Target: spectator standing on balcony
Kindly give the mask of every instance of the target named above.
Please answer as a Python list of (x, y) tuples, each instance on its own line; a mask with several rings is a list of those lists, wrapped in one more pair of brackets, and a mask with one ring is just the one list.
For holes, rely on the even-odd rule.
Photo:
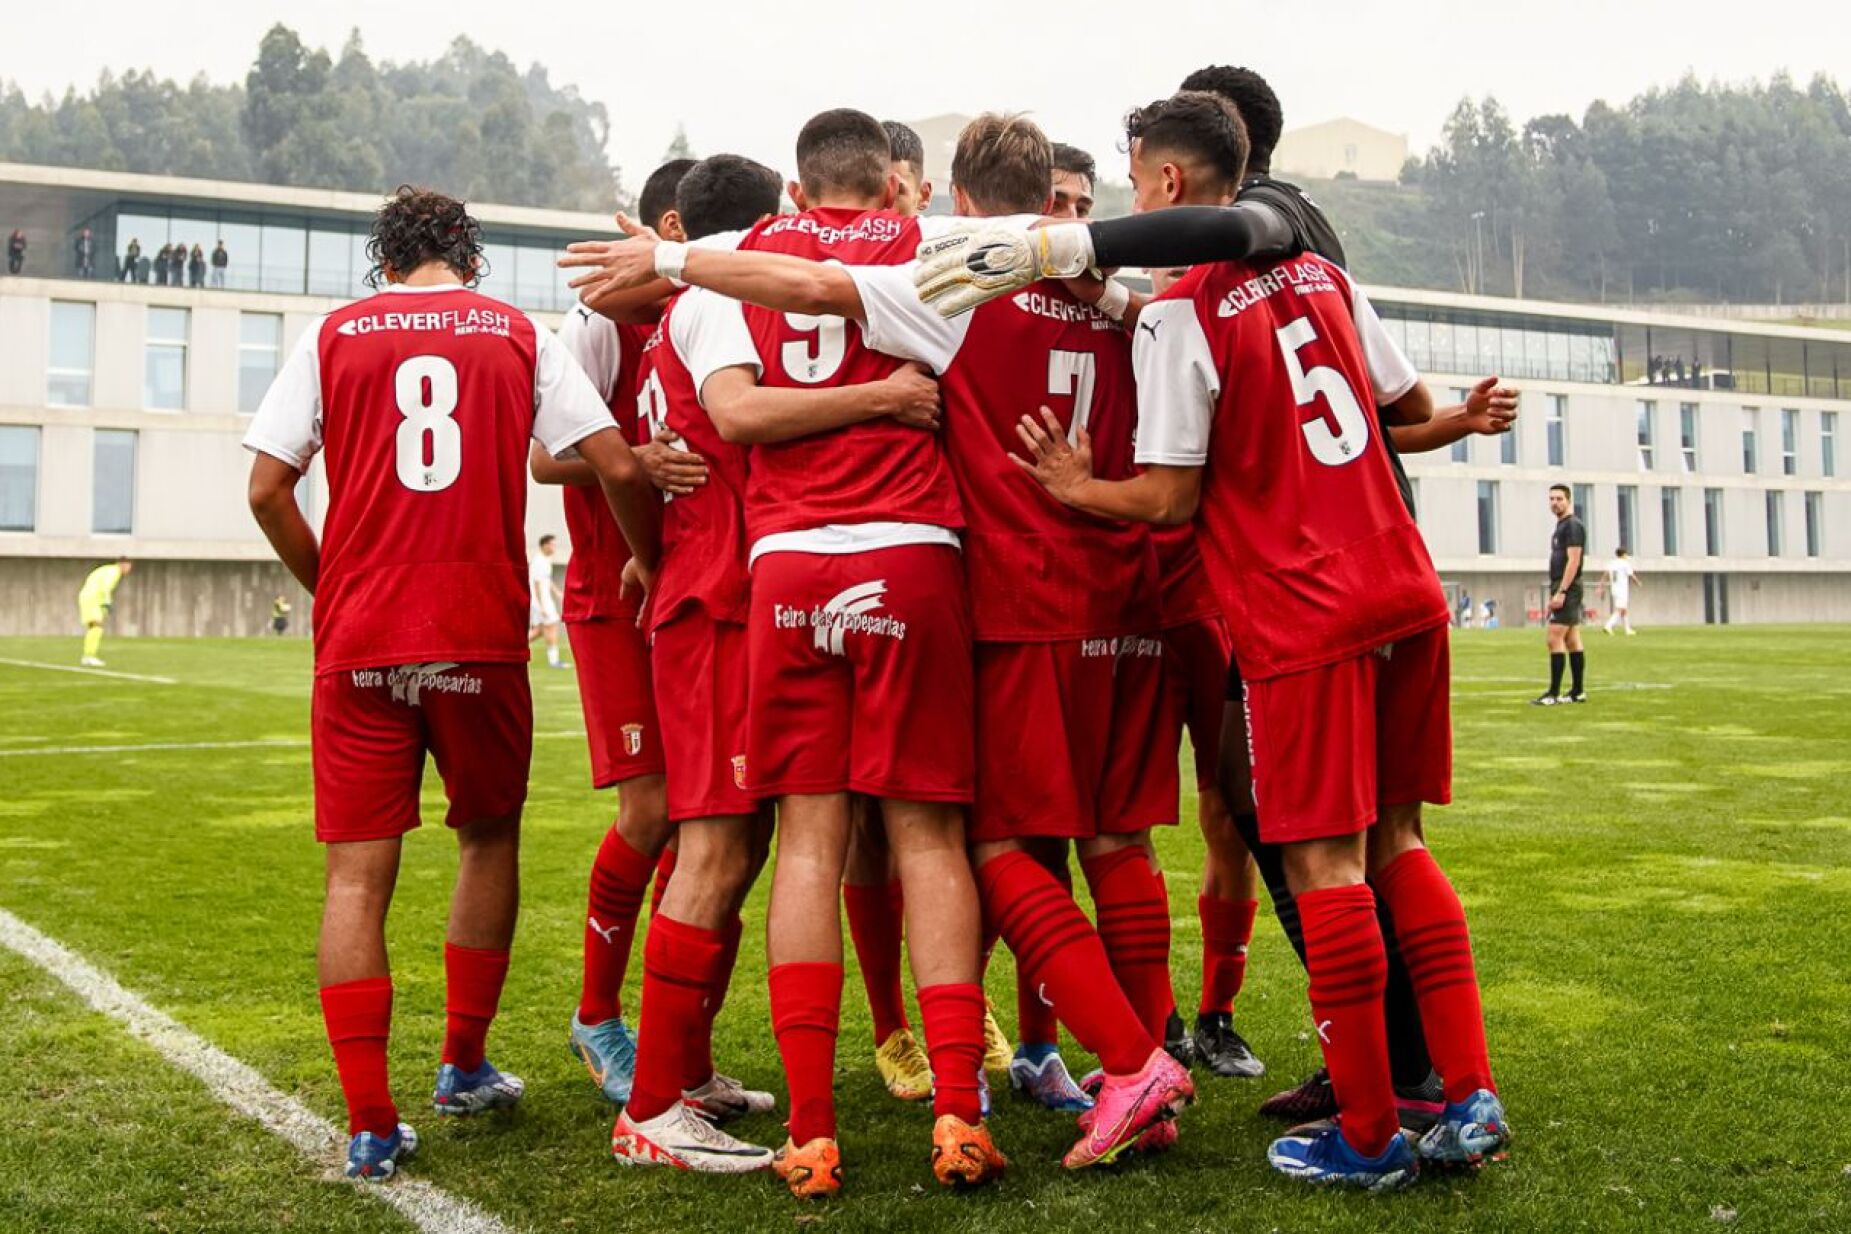
[(138, 238), (131, 238), (122, 258), (120, 274), (120, 281), (125, 282), (137, 281), (137, 268), (142, 256), (142, 252)]
[(195, 243), (192, 247), (187, 267), (189, 286), (200, 288), (205, 287), (207, 263), (205, 254), (201, 245)]
[(7, 253), (8, 257), (8, 269), (10, 274), (17, 275), (22, 271), (27, 250), (27, 241), (23, 229), (15, 229), (9, 240)]
[(224, 288), (226, 284), (226, 274), (229, 261), (229, 256), (223, 239), (220, 238), (210, 257), (211, 275), (211, 285), (216, 288)]
[(164, 244), (153, 259), (153, 282), (157, 285), (167, 285), (172, 249), (171, 244)]
[(79, 278), (89, 279), (94, 277), (95, 240), (90, 227), (83, 227), (78, 233), (74, 243), (74, 253), (76, 273)]

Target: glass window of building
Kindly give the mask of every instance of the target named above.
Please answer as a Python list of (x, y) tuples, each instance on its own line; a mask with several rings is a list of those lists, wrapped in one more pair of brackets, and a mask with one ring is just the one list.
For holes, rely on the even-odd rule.
[(283, 328), (283, 317), (279, 314), (243, 312), (240, 316), (240, 338), (238, 354), (238, 407), (241, 412), (251, 413), (256, 411), (280, 366)]
[(1799, 411), (1792, 409), (1782, 409), (1781, 414), (1782, 474), (1792, 476), (1797, 474), (1797, 446)]
[(1572, 489), (1572, 509), (1575, 516), (1581, 520), (1586, 533), (1586, 544), (1588, 554), (1593, 552), (1595, 540), (1595, 522), (1593, 515), (1594, 487), (1590, 484), (1573, 484)]
[(1649, 471), (1653, 469), (1654, 461), (1654, 448), (1653, 425), (1656, 409), (1656, 402), (1649, 400), (1639, 400), (1636, 405), (1636, 434), (1638, 450), (1638, 465), (1640, 470)]
[(34, 531), (36, 519), (37, 481), (40, 429), (35, 426), (0, 425), (0, 531)]
[(150, 307), (147, 312), (144, 404), (147, 408), (161, 410), (181, 410), (185, 407), (189, 316), (188, 308)]
[(47, 403), (52, 406), (90, 406), (94, 359), (95, 305), (90, 303), (52, 301), (50, 307), (50, 346), (47, 373)]
[(1518, 461), (1518, 435), (1514, 428), (1499, 435), (1500, 464), (1514, 466)]
[[(225, 246), (227, 263), (223, 282), (227, 288), (241, 290), (257, 290), (260, 285), (260, 259), (263, 237), (263, 228), (254, 219), (250, 221), (221, 221), (218, 228), (219, 238)], [(218, 285), (218, 277), (212, 274), (213, 285)]]
[(1704, 493), (1705, 552), (1707, 556), (1715, 557), (1721, 556), (1723, 549), (1723, 493), (1721, 489), (1707, 488)]
[(134, 431), (98, 430), (94, 433), (93, 456), (93, 512), (92, 529), (94, 533), (132, 533), (135, 502), (137, 435)]
[(1759, 412), (1757, 408), (1745, 408), (1743, 414), (1742, 439), (1743, 472), (1747, 475), (1756, 475), (1758, 460), (1758, 440), (1757, 423)]
[(1636, 533), (1638, 526), (1638, 487), (1633, 485), (1620, 485), (1618, 489), (1617, 509), (1618, 521), (1618, 537), (1617, 546), (1635, 554), (1639, 551)]
[(1565, 466), (1565, 446), (1567, 395), (1551, 394), (1545, 416), (1545, 430), (1547, 446), (1547, 464), (1552, 467)]
[[(1450, 449), (1450, 460), (1455, 463), (1468, 463), (1470, 459), (1470, 439), (1469, 435), (1453, 443)], [(1454, 403), (1464, 403), (1468, 397), (1471, 391), (1455, 387), (1452, 391)]]
[(314, 227), (307, 234), (307, 276), (306, 289), (309, 294), (333, 297), (348, 296), (353, 281), (351, 268), (352, 248), (349, 232)]
[(1661, 490), (1662, 554), (1667, 557), (1677, 557), (1681, 550), (1681, 489), (1667, 487)]
[(1479, 481), (1477, 487), (1477, 516), (1478, 550), (1481, 555), (1495, 555), (1498, 551), (1498, 483), (1494, 481)]
[(1685, 474), (1697, 472), (1697, 432), (1696, 427), (1697, 407), (1696, 403), (1681, 403), (1679, 411), (1680, 443), (1682, 469)]
[(1765, 494), (1767, 541), (1767, 552), (1770, 557), (1779, 557), (1783, 552), (1782, 504), (1782, 494), (1780, 490), (1768, 489)]
[(261, 225), (258, 289), (262, 291), (301, 294), (307, 285), (307, 228), (299, 224), (266, 222)]
[(1815, 558), (1822, 556), (1824, 527), (1823, 516), (1823, 494), (1819, 492), (1806, 492), (1804, 497), (1805, 531), (1807, 556)]
[(1821, 412), (1821, 461), (1822, 475), (1830, 479), (1836, 475), (1835, 461), (1835, 444), (1838, 413), (1834, 411)]

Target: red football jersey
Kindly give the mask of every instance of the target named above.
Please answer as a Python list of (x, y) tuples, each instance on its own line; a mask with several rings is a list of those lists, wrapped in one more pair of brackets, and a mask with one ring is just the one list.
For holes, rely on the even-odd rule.
[[(821, 434), (751, 449), (747, 517), (750, 538), (839, 524), (901, 522), (955, 529), (963, 526), (958, 494), (938, 436), (880, 418)], [(846, 386), (876, 381), (890, 375), (902, 362), (865, 346), (859, 325), (833, 316), (813, 317), (745, 306), (744, 314), (762, 362), (760, 382), (767, 387)], [(913, 261), (920, 239), (917, 221), (891, 211), (820, 208), (763, 221), (738, 246), (854, 265), (895, 265)]]
[[(679, 435), (685, 448), (702, 457), (708, 466), (707, 481), (686, 495), (666, 495), (662, 521), (662, 556), (651, 599), (651, 627), (660, 626), (691, 606), (701, 606), (715, 619), (744, 624), (747, 615), (749, 587), (746, 559), (745, 498), (747, 483), (747, 450), (722, 439), (702, 406), (690, 364), (689, 322), (717, 299), (692, 290), (676, 296), (643, 350), (638, 399), (642, 430), (650, 435), (666, 427)], [(714, 354), (712, 363), (723, 363), (727, 356)]]
[(1205, 467), (1197, 526), (1203, 551), (1245, 675), (1254, 681), (1345, 659), (1447, 621), (1446, 603), (1423, 541), (1399, 494), (1372, 409), (1403, 396), (1416, 380), (1362, 295), (1337, 266), (1309, 254), (1266, 265), (1225, 262), (1196, 267), (1144, 310), (1134, 340), (1140, 402), (1139, 463)]
[(1135, 398), (1130, 342), (1119, 325), (1054, 282), (1042, 282), (948, 322), (918, 300), (909, 270), (864, 267), (853, 271), (863, 302), (868, 345), (928, 364), (940, 373), (945, 409), (944, 438), (965, 513), (964, 550), (978, 641), (1029, 642), (1121, 636), (1156, 628), (1157, 568), (1147, 528), (1080, 514), (1051, 499), (1010, 457), (1024, 453), (1015, 429), (1021, 418), (1048, 406), (1071, 437), (1076, 417), (1092, 435), (1096, 472), (1112, 480), (1130, 475)]
[[(567, 622), (634, 615), (635, 605), (622, 599), (622, 572), (631, 555), (600, 485), (567, 485), (561, 493), (572, 555), (567, 568), (561, 617)], [(619, 325), (580, 306), (574, 309), (560, 332), (561, 341), (574, 355), (608, 405), (620, 431), (633, 444), (643, 444), (648, 435), (639, 435), (637, 420), (638, 367), (643, 347), (654, 327), (646, 325)]]
[(1151, 531), (1161, 578), (1161, 629), (1171, 629), (1220, 615), (1220, 603), (1207, 571), (1195, 527), (1192, 523), (1175, 526), (1153, 527)]
[(454, 285), (436, 288), (399, 287), (337, 310), (309, 331), (255, 414), (245, 444), (304, 470), (315, 451), (324, 451), (328, 490), (315, 603), (316, 671), (442, 661), (473, 662), (522, 661), (528, 658), (526, 556), (523, 540), (529, 439), (557, 454), (610, 423), (608, 410), (553, 336), (509, 305)]

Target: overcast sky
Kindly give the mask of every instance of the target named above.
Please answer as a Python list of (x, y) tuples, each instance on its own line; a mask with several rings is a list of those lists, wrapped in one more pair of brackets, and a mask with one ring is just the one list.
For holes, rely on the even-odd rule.
[[(148, 67), (183, 81), (201, 73), (218, 82), (243, 79), (264, 29), (280, 20), (334, 53), (356, 25), (375, 59), (429, 59), (460, 33), (524, 66), (536, 61), (610, 110), (612, 156), (634, 191), (683, 122), (698, 154), (736, 150), (789, 172), (795, 130), (815, 110), (847, 104), (896, 120), (987, 109), (1031, 110), (1053, 137), (1090, 148), (1109, 172), (1122, 178), (1118, 121), (1127, 106), (1168, 94), (1187, 71), (1208, 63), (1246, 64), (1266, 74), (1283, 100), (1288, 129), (1345, 114), (1409, 136), (1417, 153), (1432, 145), (1449, 110), (1462, 95), (1496, 94), (1519, 119), (1556, 110), (1579, 116), (1593, 98), (1622, 99), (1693, 70), (1699, 77), (1739, 80), (1786, 70), (1802, 81), (1823, 70), (1851, 86), (1851, 51), (1842, 1), (1758, 0), (1746, 9), (1709, 0), (1399, 0), (1278, 0), (1265, 4), (1239, 0), (934, 0), (924, 3), (578, 3), (453, 0), (449, 3), (172, 3), (89, 0), (52, 18), (8, 21), (0, 71), (32, 94), (91, 84), (103, 68)], [(656, 18), (681, 20), (673, 31), (646, 24)]]

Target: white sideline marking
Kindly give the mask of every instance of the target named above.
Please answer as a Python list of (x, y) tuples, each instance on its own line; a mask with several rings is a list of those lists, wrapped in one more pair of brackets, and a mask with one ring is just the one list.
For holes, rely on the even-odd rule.
[[(334, 1125), (270, 1084), (255, 1069), (208, 1042), (118, 983), (115, 979), (63, 945), (0, 908), (0, 943), (62, 982), (97, 1011), (120, 1023), (130, 1034), (151, 1045), (167, 1062), (194, 1075), (222, 1102), (287, 1141), (314, 1165), (336, 1171), (342, 1167), (345, 1138)], [(384, 1184), (351, 1184), (392, 1208), (426, 1234), (511, 1234), (509, 1227), (471, 1203), (424, 1181), (400, 1178)]]
[(40, 755), (86, 755), (181, 750), (209, 750), (255, 748), (297, 748), (309, 746), (309, 741), (296, 739), (272, 739), (219, 742), (184, 742), (28, 748), (0, 750), (0, 758)]
[(75, 673), (118, 679), (170, 685), (179, 684), (176, 679), (157, 676), (133, 674), (99, 668), (63, 665), (6, 658), (0, 658), (0, 664), (28, 668)]

